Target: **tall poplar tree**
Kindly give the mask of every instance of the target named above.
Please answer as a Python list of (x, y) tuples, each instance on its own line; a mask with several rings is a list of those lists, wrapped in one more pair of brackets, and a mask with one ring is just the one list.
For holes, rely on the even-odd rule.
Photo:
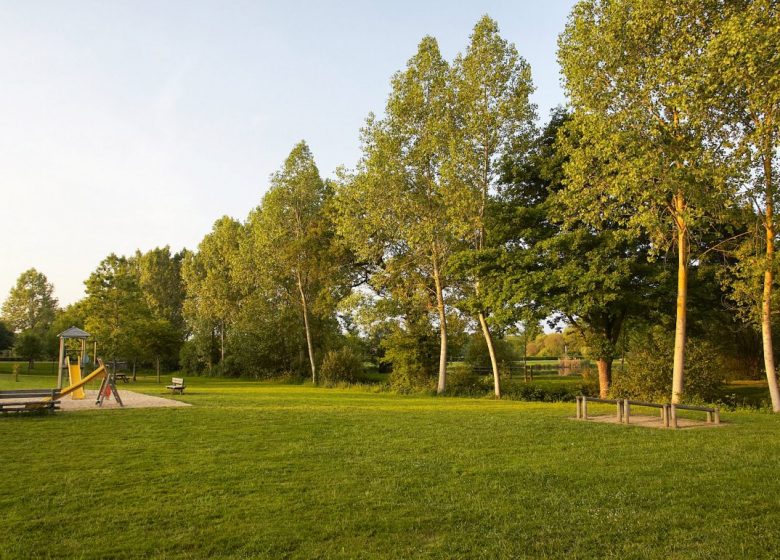
[(760, 324), (765, 368), (773, 410), (780, 413), (780, 390), (777, 379), (772, 337), (772, 302), (775, 279), (775, 246), (777, 234), (776, 201), (778, 194), (778, 150), (780, 146), (780, 30), (780, 6), (773, 0), (751, 0), (743, 2), (734, 2), (728, 15), (708, 49), (709, 66), (716, 81), (713, 85), (723, 120), (739, 136), (752, 176), (747, 185), (749, 196), (761, 218), (764, 232), (764, 257), (758, 268), (763, 274), (763, 287), (760, 299)]
[(440, 343), (437, 393), (446, 391), (447, 338), (446, 297), (448, 279), (445, 273), (445, 265), (454, 248), (451, 231), (446, 222), (447, 209), (442, 177), (442, 164), (449, 155), (448, 148), (452, 126), (448, 63), (442, 58), (436, 39), (426, 36), (419, 45), (417, 52), (408, 62), (405, 70), (394, 75), (383, 120), (370, 116), (362, 133), (363, 154), (355, 174), (343, 180), (339, 198), (341, 210), (340, 232), (351, 243), (359, 257), (372, 262), (381, 262), (384, 269), (397, 278), (412, 276), (429, 280), (438, 322)]
[(313, 311), (326, 300), (330, 289), (338, 283), (337, 277), (342, 268), (332, 249), (333, 227), (325, 209), (331, 194), (320, 175), (309, 146), (303, 141), (295, 146), (279, 171), (272, 176), (270, 188), (263, 198), (261, 206), (250, 215), (247, 226), (249, 232), (248, 243), (242, 250), (246, 261), (252, 263), (252, 270), (245, 271), (255, 289), (268, 290), (282, 294), (289, 300), (299, 305), (303, 319), (305, 340), (313, 384), (318, 382), (313, 320)]
[[(448, 215), (448, 220), (456, 235), (464, 240), (471, 251), (479, 252), (485, 249), (488, 243), (487, 218), (488, 205), (501, 173), (499, 162), (509, 154), (527, 151), (533, 138), (535, 109), (528, 99), (533, 90), (530, 66), (518, 53), (516, 47), (501, 37), (497, 23), (488, 16), (483, 16), (475, 26), (465, 55), (456, 57), (452, 70), (452, 87), (455, 93), (453, 111), (454, 123), (450, 145), (451, 155), (444, 167)], [(494, 393), (500, 398), (500, 380), (493, 340), (488, 323), (488, 309), (480, 295), (480, 276), (477, 269), (472, 269), (472, 276), (475, 311), (487, 346), (494, 378)]]
[[(559, 58), (566, 86), (588, 149), (574, 152), (567, 167), (570, 196), (579, 198), (583, 218), (598, 222), (606, 212), (622, 227), (650, 231), (657, 251), (674, 243), (678, 255), (676, 320), (672, 393), (673, 403), (682, 398), (686, 333), (688, 273), (691, 260), (691, 239), (729, 202), (729, 186), (724, 172), (727, 141), (720, 136), (701, 86), (706, 79), (703, 55), (723, 5), (715, 0), (678, 0), (670, 3), (663, 0), (583, 0), (576, 6), (559, 41)], [(597, 171), (602, 176), (593, 180), (588, 164), (597, 152), (609, 167)]]

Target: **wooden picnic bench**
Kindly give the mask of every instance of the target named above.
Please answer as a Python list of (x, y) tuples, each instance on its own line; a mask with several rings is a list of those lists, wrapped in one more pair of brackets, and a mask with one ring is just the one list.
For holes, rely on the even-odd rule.
[(115, 380), (120, 380), (126, 383), (129, 383), (130, 379), (127, 373), (115, 373), (114, 376)]
[(0, 413), (12, 412), (37, 411), (44, 410), (53, 411), (59, 408), (59, 400), (56, 399), (58, 392), (56, 389), (21, 389), (19, 390), (10, 390), (0, 391)]
[(183, 392), (186, 387), (184, 383), (184, 378), (179, 378), (173, 377), (170, 385), (166, 386), (166, 388), (170, 389), (174, 395), (178, 391), (179, 394), (183, 394)]

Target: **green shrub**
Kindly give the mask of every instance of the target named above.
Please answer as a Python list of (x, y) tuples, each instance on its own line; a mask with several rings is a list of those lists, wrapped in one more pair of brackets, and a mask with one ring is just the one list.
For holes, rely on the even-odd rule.
[(335, 384), (341, 382), (351, 383), (356, 381), (360, 378), (363, 371), (363, 362), (361, 356), (354, 350), (347, 345), (338, 350), (331, 350), (326, 353), (321, 364), (319, 373), (320, 379), (324, 384), (329, 385)]
[(181, 347), (179, 360), (182, 371), (191, 374), (199, 375), (204, 371), (205, 367), (200, 355), (199, 349), (194, 341), (190, 340), (185, 342)]
[[(485, 339), (481, 332), (472, 335), (467, 343), (464, 354), (464, 360), (468, 363), (474, 366), (490, 366), (491, 363)], [(494, 338), (493, 343), (496, 359), (499, 364), (504, 363), (508, 363), (519, 360), (519, 357), (510, 343), (504, 339)]]
[(504, 391), (504, 396), (512, 400), (516, 400), (542, 402), (567, 402), (575, 400), (575, 394), (565, 387), (561, 387), (553, 389), (548, 389), (532, 384), (521, 384)]
[[(634, 398), (665, 402), (670, 399), (672, 388), (673, 354), (674, 346), (674, 333), (661, 327), (654, 327), (633, 336), (631, 343), (630, 350), (626, 357), (625, 367), (620, 371), (613, 370), (612, 395), (621, 398)], [(689, 338), (686, 345), (686, 355), (683, 398), (685, 402), (712, 402), (718, 398), (725, 376), (725, 369), (719, 349), (712, 343), (706, 340)]]
[(475, 374), (471, 365), (464, 363), (454, 363), (449, 366), (447, 370), (447, 392), (451, 394), (472, 395), (480, 395), (485, 394), (492, 389), (492, 377), (483, 376)]
[(435, 385), (438, 360), (438, 343), (428, 324), (423, 328), (413, 324), (414, 330), (410, 331), (395, 327), (391, 330), (381, 343), (385, 351), (384, 362), (389, 362), (392, 366), (389, 381), (392, 389), (401, 393), (415, 392), (432, 389)]

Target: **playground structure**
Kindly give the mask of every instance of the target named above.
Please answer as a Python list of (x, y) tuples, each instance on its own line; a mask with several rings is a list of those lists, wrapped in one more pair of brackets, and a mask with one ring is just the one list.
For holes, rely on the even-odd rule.
[(41, 390), (26, 390), (0, 391), (0, 412), (40, 411), (45, 410), (53, 411), (59, 409), (59, 403), (62, 398), (69, 395), (74, 396), (80, 394), (84, 395), (84, 387), (93, 380), (100, 378), (101, 382), (96, 401), (96, 406), (102, 406), (105, 400), (113, 395), (116, 402), (123, 407), (124, 405), (117, 390), (113, 376), (107, 369), (102, 361), (98, 358), (98, 367), (84, 378), (80, 378), (64, 388)]
[[(62, 389), (63, 370), (67, 370), (70, 386), (78, 384), (81, 380), (81, 367), (89, 363), (89, 358), (86, 348), (86, 344), (91, 335), (79, 328), (73, 326), (58, 335), (59, 341), (59, 350), (57, 389)], [(66, 353), (67, 340), (77, 340), (79, 344), (79, 350), (76, 358), (76, 362), (72, 363), (70, 357), (70, 352)], [(85, 394), (82, 386), (73, 393), (72, 399), (85, 399)], [(96, 341), (94, 344), (93, 361), (96, 361)]]
[[(88, 365), (90, 361), (87, 351), (87, 340), (92, 336), (83, 330), (73, 326), (58, 335), (60, 341), (59, 348), (57, 392), (52, 398), (60, 399), (68, 395), (75, 400), (80, 400), (86, 398), (84, 387), (92, 380), (98, 378), (102, 379), (95, 405), (102, 406), (104, 400), (113, 394), (117, 403), (124, 406), (117, 390), (113, 373), (109, 372), (102, 360), (97, 357), (97, 343), (93, 340), (93, 354), (91, 362), (99, 366), (88, 375), (82, 378), (82, 367)], [(78, 350), (75, 363), (72, 363), (66, 348), (68, 340), (78, 340)], [(69, 385), (63, 389), (63, 371), (68, 372)]]

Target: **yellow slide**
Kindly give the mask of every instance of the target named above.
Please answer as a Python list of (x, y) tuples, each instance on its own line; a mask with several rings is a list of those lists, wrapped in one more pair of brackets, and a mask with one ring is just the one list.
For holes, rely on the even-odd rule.
[[(74, 364), (68, 362), (68, 366), (70, 386), (78, 386), (82, 379), (80, 365), (78, 362)], [(71, 398), (75, 400), (83, 400), (86, 396), (82, 385), (73, 391)]]
[[(83, 387), (95, 378), (106, 374), (105, 366), (101, 363), (99, 367), (84, 378), (76, 383), (73, 383), (69, 386), (62, 389), (59, 393), (55, 395), (54, 399), (60, 399), (63, 397), (80, 390), (82, 395), (84, 395)], [(43, 403), (53, 400), (50, 396), (48, 399), (44, 399)], [(80, 397), (84, 399), (84, 396)]]

